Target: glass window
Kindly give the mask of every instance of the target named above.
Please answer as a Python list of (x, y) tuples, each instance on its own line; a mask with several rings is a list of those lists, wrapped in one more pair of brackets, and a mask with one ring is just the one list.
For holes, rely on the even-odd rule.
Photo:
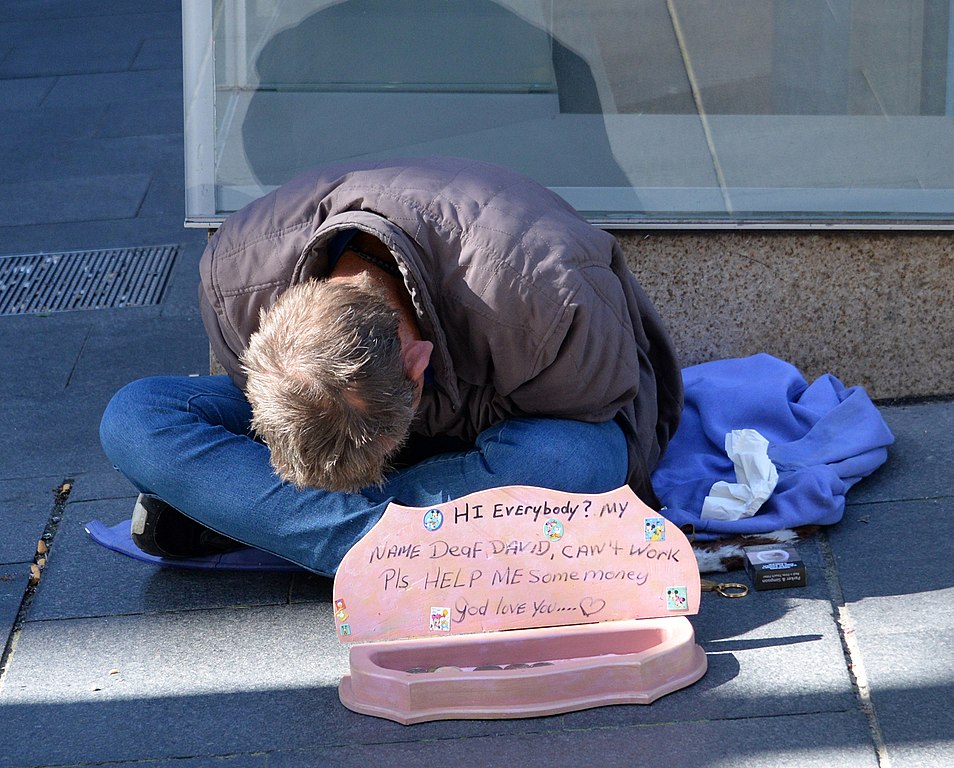
[(951, 0), (589, 0), (196, 0), (184, 3), (187, 219), (196, 224), (213, 222), (309, 167), (352, 158), (371, 159), (437, 154), (471, 157), (510, 166), (556, 190), (594, 222), (611, 226), (954, 226), (954, 66)]

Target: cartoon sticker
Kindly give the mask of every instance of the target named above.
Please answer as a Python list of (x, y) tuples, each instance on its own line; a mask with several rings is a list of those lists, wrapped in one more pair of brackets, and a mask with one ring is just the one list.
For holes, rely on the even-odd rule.
[(424, 514), (423, 523), (425, 529), (431, 532), (438, 530), (443, 525), (443, 513), (438, 509), (430, 509)]
[(349, 624), (340, 624), (340, 632), (342, 636), (347, 636), (351, 635), (351, 629)]
[(344, 610), (346, 607), (345, 601), (342, 599), (335, 599), (334, 604), (336, 611)]
[(645, 541), (650, 542), (661, 541), (665, 541), (665, 518), (659, 517), (647, 517), (644, 521), (644, 525)]
[(336, 619), (340, 622), (343, 622), (347, 620), (349, 615), (347, 611), (343, 608), (340, 608), (335, 614)]
[(430, 622), (429, 627), (431, 631), (450, 632), (450, 610), (445, 607), (432, 607), (430, 610)]
[(564, 527), (562, 522), (556, 519), (551, 518), (546, 521), (544, 525), (544, 535), (548, 541), (556, 541), (562, 538), (564, 534)]
[(688, 610), (687, 589), (683, 586), (668, 587), (666, 592), (667, 604), (668, 610), (676, 611), (683, 610)]

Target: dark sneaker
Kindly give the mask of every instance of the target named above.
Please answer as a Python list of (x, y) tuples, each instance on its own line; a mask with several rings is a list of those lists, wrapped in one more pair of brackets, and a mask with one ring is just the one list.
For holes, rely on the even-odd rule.
[(131, 537), (134, 544), (145, 553), (160, 557), (198, 557), (219, 554), (241, 548), (243, 544), (218, 533), (189, 518), (157, 497), (140, 493), (135, 506), (131, 523)]

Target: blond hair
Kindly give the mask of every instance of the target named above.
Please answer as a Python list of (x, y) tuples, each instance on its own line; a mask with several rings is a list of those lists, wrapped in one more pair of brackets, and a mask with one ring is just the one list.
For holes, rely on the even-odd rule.
[(247, 376), (246, 394), (253, 409), (252, 427), (270, 448), (272, 466), (281, 478), (300, 487), (315, 487), (333, 491), (353, 491), (382, 482), (389, 460), (406, 440), (415, 411), (416, 389), (405, 373), (398, 333), (398, 315), (383, 293), (365, 274), (350, 278), (307, 282), (288, 288), (268, 312), (262, 311), (259, 328), (251, 337), (241, 360)]

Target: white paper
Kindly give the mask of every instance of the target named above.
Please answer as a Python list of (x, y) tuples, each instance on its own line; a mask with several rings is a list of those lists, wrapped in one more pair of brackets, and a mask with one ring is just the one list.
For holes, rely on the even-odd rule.
[(725, 440), (725, 449), (735, 468), (736, 483), (716, 482), (705, 499), (701, 515), (701, 519), (734, 520), (753, 516), (774, 491), (778, 481), (778, 472), (767, 453), (769, 441), (755, 429), (741, 429), (727, 433)]

